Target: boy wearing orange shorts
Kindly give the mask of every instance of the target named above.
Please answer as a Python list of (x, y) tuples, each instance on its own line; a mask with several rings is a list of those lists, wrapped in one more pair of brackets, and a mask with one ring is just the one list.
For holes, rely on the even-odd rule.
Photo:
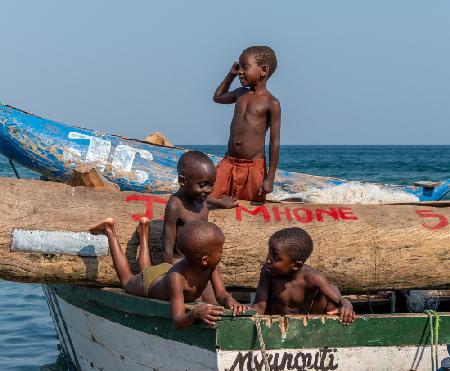
[[(272, 192), (274, 179), (279, 157), (280, 127), (281, 110), (279, 101), (268, 90), (266, 86), (267, 81), (277, 67), (277, 61), (274, 51), (268, 46), (253, 46), (244, 50), (239, 58), (239, 62), (234, 63), (230, 71), (215, 92), (213, 100), (217, 103), (228, 104), (235, 103), (235, 109), (230, 128), (230, 134), (227, 152), (224, 158), (217, 166), (217, 176), (213, 192), (207, 202), (223, 207), (220, 200), (226, 196), (244, 200), (264, 202), (266, 194)], [(270, 157), (268, 172), (266, 167), (265, 154), (265, 140), (266, 132), (270, 129), (269, 153)], [(242, 86), (232, 91), (228, 91), (236, 75), (238, 77)]]

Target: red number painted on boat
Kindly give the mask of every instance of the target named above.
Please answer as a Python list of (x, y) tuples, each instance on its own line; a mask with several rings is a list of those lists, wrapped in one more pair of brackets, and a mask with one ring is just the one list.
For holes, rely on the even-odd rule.
[(441, 229), (445, 227), (449, 224), (447, 217), (441, 214), (436, 213), (431, 210), (416, 210), (416, 212), (420, 217), (427, 218), (434, 218), (439, 220), (437, 224), (429, 224), (425, 223), (421, 225), (428, 229), (432, 230), (436, 230)]

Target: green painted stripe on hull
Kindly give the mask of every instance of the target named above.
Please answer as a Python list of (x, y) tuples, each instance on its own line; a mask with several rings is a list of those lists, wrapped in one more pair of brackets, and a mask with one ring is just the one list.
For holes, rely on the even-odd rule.
[(200, 324), (195, 324), (182, 331), (176, 329), (173, 324), (170, 314), (170, 305), (166, 302), (138, 297), (136, 297), (126, 294), (121, 290), (108, 291), (95, 288), (71, 285), (47, 285), (48, 288), (65, 301), (84, 310), (127, 327), (149, 334), (195, 346), (213, 351), (216, 351), (216, 330)]
[[(389, 346), (396, 346), (430, 344), (430, 335), (429, 320), (426, 315), (402, 314), (395, 315), (373, 315), (365, 317), (358, 317), (350, 326), (344, 326), (334, 318), (309, 318), (306, 322), (303, 316), (272, 317), (269, 324), (265, 320), (264, 315), (261, 320), (261, 326), (264, 340), (267, 349), (282, 349), (338, 347)], [(252, 321), (247, 318), (237, 322), (222, 321), (218, 323), (217, 338), (217, 346), (223, 350), (236, 350), (259, 349), (259, 344), (257, 340), (255, 327)], [(450, 344), (450, 315), (440, 313), (439, 344)]]
[[(182, 331), (175, 330), (171, 320), (170, 304), (166, 302), (129, 295), (118, 289), (102, 289), (71, 285), (47, 285), (53, 292), (71, 304), (102, 317), (136, 330), (210, 350), (255, 350), (259, 349), (253, 317), (247, 316), (233, 317), (229, 315), (222, 317), (215, 328), (209, 328), (201, 324), (196, 324)], [(430, 344), (429, 318), (423, 314), (394, 314), (392, 315), (369, 315), (357, 318), (355, 322), (349, 326), (343, 326), (335, 318), (295, 316), (263, 316), (261, 322), (266, 349), (301, 349), (331, 347), (396, 346)], [(439, 344), (450, 344), (450, 313), (440, 313)]]

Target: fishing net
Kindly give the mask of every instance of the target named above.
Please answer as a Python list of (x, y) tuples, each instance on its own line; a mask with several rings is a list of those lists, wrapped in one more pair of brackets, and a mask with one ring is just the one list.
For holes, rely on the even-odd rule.
[(408, 310), (411, 312), (416, 313), (424, 312), (426, 310), (431, 310), (436, 311), (439, 305), (439, 296), (440, 292), (433, 290), (407, 290), (409, 291), (402, 291), (406, 298)]

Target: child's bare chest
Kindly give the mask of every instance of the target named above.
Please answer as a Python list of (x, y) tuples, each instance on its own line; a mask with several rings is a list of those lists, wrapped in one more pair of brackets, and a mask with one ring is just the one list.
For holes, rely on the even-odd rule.
[(286, 282), (281, 280), (273, 280), (271, 287), (271, 293), (270, 298), (275, 307), (282, 308), (284, 313), (300, 313), (308, 311), (309, 309), (313, 294), (312, 290), (307, 289), (305, 286), (299, 283)]
[(235, 116), (251, 117), (265, 119), (267, 114), (268, 110), (266, 99), (252, 95), (249, 93), (243, 96), (242, 96), (236, 101), (235, 108)]
[(209, 213), (207, 206), (203, 206), (205, 207), (200, 208), (197, 210), (190, 210), (184, 209), (180, 211), (177, 223), (180, 227), (181, 226), (189, 222), (198, 221), (208, 221), (208, 211)]

